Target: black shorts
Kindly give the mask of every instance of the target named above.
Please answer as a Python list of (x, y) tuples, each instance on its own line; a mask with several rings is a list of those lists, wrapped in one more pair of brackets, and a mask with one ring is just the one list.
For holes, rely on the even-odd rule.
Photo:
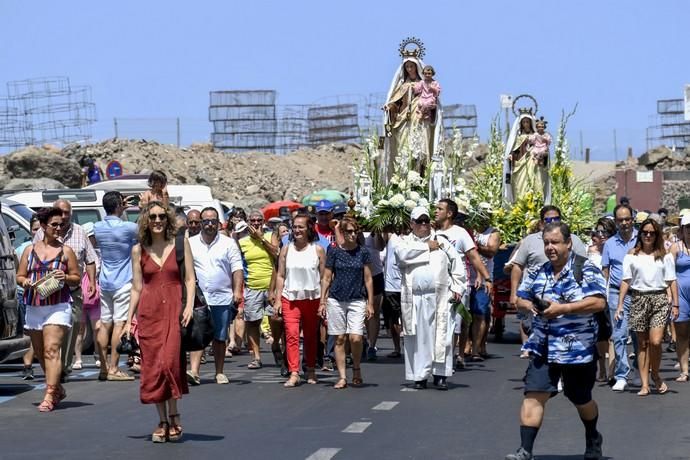
[(381, 273), (372, 277), (373, 279), (373, 292), (374, 296), (380, 295), (384, 293), (385, 285), (384, 275), (385, 274)]
[(533, 392), (543, 392), (550, 393), (552, 397), (558, 394), (557, 384), (562, 377), (564, 394), (574, 405), (583, 405), (592, 400), (592, 392), (595, 382), (597, 366), (596, 360), (585, 364), (561, 364), (549, 363), (544, 359), (538, 356), (531, 359), (523, 380), (525, 384), (524, 393)]
[(382, 308), (384, 313), (384, 317), (388, 318), (390, 324), (399, 324), (401, 316), (401, 292), (385, 292), (382, 304)]

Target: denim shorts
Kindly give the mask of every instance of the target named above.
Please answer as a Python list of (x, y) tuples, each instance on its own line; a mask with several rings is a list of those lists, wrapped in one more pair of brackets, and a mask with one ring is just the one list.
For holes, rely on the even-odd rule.
[(488, 317), (491, 313), (491, 302), (490, 297), (484, 287), (477, 289), (472, 287), (470, 295), (470, 311), (473, 315), (484, 316)]
[(213, 320), (214, 328), (214, 339), (217, 341), (226, 341), (228, 337), (228, 328), (235, 318), (237, 314), (237, 308), (233, 304), (229, 305), (214, 305), (210, 306), (211, 315)]

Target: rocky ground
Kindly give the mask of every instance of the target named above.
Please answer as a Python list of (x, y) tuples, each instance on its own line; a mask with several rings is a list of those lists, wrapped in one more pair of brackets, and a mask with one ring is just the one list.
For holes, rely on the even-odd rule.
[[(76, 144), (60, 149), (53, 146), (28, 147), (0, 158), (0, 189), (79, 187), (80, 183), (80, 158), (91, 156), (103, 169), (110, 160), (119, 160), (126, 174), (147, 173), (154, 169), (164, 170), (173, 184), (201, 184), (211, 186), (215, 197), (251, 209), (260, 207), (269, 202), (281, 200), (299, 200), (306, 194), (325, 188), (335, 189), (348, 192), (352, 182), (351, 165), (361, 152), (358, 146), (339, 144), (324, 145), (311, 149), (302, 149), (282, 156), (255, 152), (239, 154), (217, 152), (208, 144), (194, 144), (187, 148), (180, 148), (151, 141), (112, 139), (95, 144), (83, 145)], [(575, 174), (592, 184), (597, 208), (603, 208), (606, 198), (616, 191), (615, 169), (628, 168), (640, 170), (655, 169), (684, 171), (690, 169), (690, 156), (682, 155), (660, 146), (638, 157), (616, 164), (574, 162)], [(687, 183), (668, 183), (664, 191), (663, 203), (676, 202), (678, 195), (687, 190)], [(479, 165), (486, 154), (486, 146), (482, 145), (476, 151), (476, 156), (467, 163), (470, 168)]]

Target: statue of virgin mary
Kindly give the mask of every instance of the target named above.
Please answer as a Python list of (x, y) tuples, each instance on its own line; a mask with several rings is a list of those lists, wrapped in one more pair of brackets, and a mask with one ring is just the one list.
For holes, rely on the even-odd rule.
[[(409, 153), (415, 160), (415, 168), (421, 175), (433, 156), (442, 154), (443, 127), (441, 105), (439, 100), (433, 116), (423, 118), (421, 110), (418, 110), (419, 94), (415, 94), (414, 87), (422, 78), (424, 47), (418, 39), (408, 38), (400, 44), (400, 52), (403, 60), (395, 73), (387, 94), (384, 108), (383, 124), (384, 132), (384, 153), (380, 165), (382, 182), (387, 185), (394, 172), (395, 161), (403, 149), (408, 149)], [(406, 48), (409, 44), (417, 45), (412, 50)]]
[(535, 118), (531, 111), (521, 111), (513, 124), (505, 146), (503, 176), (503, 199), (507, 204), (512, 204), (529, 191), (536, 190), (541, 191), (545, 204), (551, 204), (551, 190), (548, 172), (548, 162), (535, 161), (530, 151), (530, 137), (536, 133)]

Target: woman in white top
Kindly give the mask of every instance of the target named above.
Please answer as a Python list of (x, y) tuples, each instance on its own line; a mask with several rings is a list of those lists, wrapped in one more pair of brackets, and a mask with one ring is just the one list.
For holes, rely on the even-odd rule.
[(638, 354), (638, 365), (642, 385), (638, 396), (649, 396), (649, 371), (651, 366), (651, 375), (659, 394), (665, 394), (669, 389), (659, 374), (661, 355), (661, 344), (669, 314), (669, 303), (672, 307), (671, 313), (674, 320), (678, 315), (678, 293), (673, 255), (665, 253), (662, 229), (657, 222), (647, 218), (641, 225), (635, 246), (623, 259), (623, 277), (620, 290), (620, 297), (615, 316), (616, 321), (621, 320), (623, 315), (623, 300), (628, 291), (632, 298), (629, 322), (631, 329), (637, 333), (639, 347)]
[(295, 387), (300, 383), (299, 370), (299, 357), (300, 323), (302, 326), (305, 361), (307, 369), (307, 383), (313, 384), (317, 383), (315, 371), (317, 343), (318, 318), (325, 310), (325, 306), (320, 306), (321, 289), (320, 284), (325, 262), (325, 250), (317, 244), (318, 235), (310, 218), (306, 215), (299, 215), (294, 218), (290, 243), (281, 249), (276, 280), (275, 296), (282, 298), (277, 307), (278, 314), (283, 316), (286, 339), (286, 353), (290, 378), (285, 382), (284, 387)]
[[(594, 230), (591, 235), (592, 237), (592, 243), (587, 249), (587, 256), (588, 260), (601, 269), (603, 247), (608, 238), (612, 237), (616, 232), (615, 222), (611, 218), (602, 217), (597, 222)], [(602, 340), (597, 342), (597, 347), (599, 359), (598, 366), (598, 374), (597, 381), (604, 382), (608, 381), (606, 359), (606, 353), (613, 357), (613, 352), (609, 352), (609, 340)], [(612, 372), (608, 372), (610, 376)]]

